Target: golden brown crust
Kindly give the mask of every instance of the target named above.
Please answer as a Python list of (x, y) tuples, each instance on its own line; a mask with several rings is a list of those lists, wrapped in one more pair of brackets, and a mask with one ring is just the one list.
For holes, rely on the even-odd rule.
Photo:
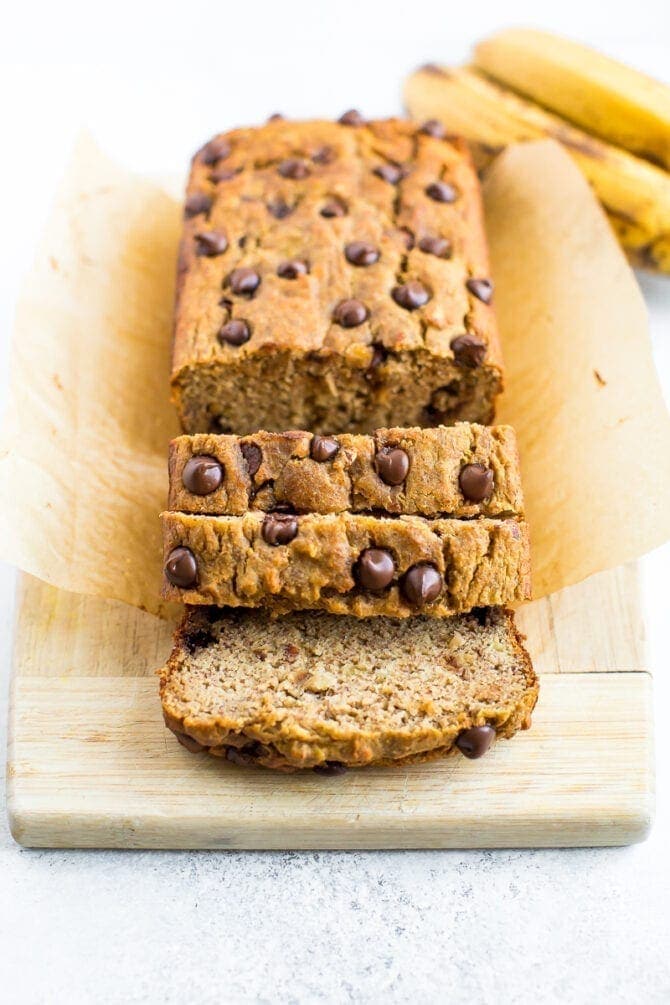
[[(433, 617), (445, 617), (477, 607), (513, 603), (530, 597), (530, 568), (528, 527), (516, 519), (430, 520), (414, 516), (383, 518), (360, 514), (310, 514), (294, 517), (296, 534), (287, 544), (268, 544), (264, 525), (274, 520), (274, 515), (251, 512), (237, 517), (191, 515), (176, 513), (162, 513), (166, 565), (175, 548), (189, 548), (197, 564), (197, 581), (192, 588), (181, 589), (164, 579), (163, 597), (191, 604), (264, 607), (276, 613), (297, 609), (317, 609), (360, 617), (384, 615), (402, 618), (421, 612)], [(358, 569), (366, 549), (382, 549), (392, 557), (394, 567), (390, 584), (375, 592), (361, 587)], [(437, 570), (443, 580), (437, 596), (422, 607), (407, 599), (406, 578), (411, 569), (425, 564)]]
[[(388, 120), (353, 128), (330, 122), (274, 122), (257, 129), (239, 129), (214, 139), (225, 155), (214, 161), (211, 145), (195, 156), (186, 196), (191, 209), (199, 198), (206, 210), (186, 218), (181, 248), (173, 364), (173, 395), (186, 432), (280, 430), (296, 426), (320, 432), (335, 429), (369, 432), (374, 426), (425, 424), (426, 419), (491, 421), (494, 399), (501, 386), (501, 357), (493, 310), (467, 288), (467, 280), (489, 277), (479, 184), (465, 145), (433, 138), (408, 121)], [(477, 337), (486, 360), (474, 367), (455, 358), (452, 341), (465, 333)], [(421, 282), (431, 299), (412, 311), (396, 303), (391, 291), (409, 282)], [(363, 302), (369, 317), (356, 327), (344, 327), (334, 320), (337, 305), (352, 298)], [(369, 242), (380, 256), (369, 265), (351, 264), (344, 247), (355, 241)], [(252, 293), (237, 293), (230, 274), (241, 267), (258, 273), (259, 287)], [(246, 322), (250, 335), (247, 341), (236, 345), (218, 335), (229, 320)], [(424, 251), (422, 240), (443, 237), (452, 244), (449, 258)], [(453, 187), (453, 201), (437, 201), (426, 193), (436, 183)], [(277, 273), (285, 262), (305, 263), (306, 272), (289, 279)], [(223, 235), (217, 252), (196, 235)], [(324, 217), (322, 210), (335, 200), (344, 215)], [(378, 170), (400, 174), (396, 182), (380, 176)]]
[[(248, 510), (270, 511), (286, 504), (297, 513), (378, 512), (461, 517), (523, 515), (523, 499), (515, 434), (510, 426), (486, 427), (458, 422), (455, 426), (430, 429), (379, 429), (371, 436), (344, 434), (327, 438), (335, 456), (319, 461), (311, 456), (315, 441), (311, 433), (299, 431), (276, 433), (261, 432), (242, 438), (230, 435), (201, 434), (176, 438), (170, 445), (169, 466), (170, 474), (169, 509), (188, 513), (242, 515)], [(222, 471), (220, 487), (206, 494), (193, 493), (184, 481), (184, 470), (194, 457), (215, 457)], [(480, 464), (493, 474), (493, 491), (478, 503), (465, 498), (458, 479), (465, 465)], [(407, 455), (408, 472), (401, 484), (388, 484), (380, 473), (378, 456), (397, 448)], [(241, 450), (258, 447), (251, 470)]]
[(160, 674), (161, 698), (166, 724), (190, 750), (200, 750), (244, 764), (289, 771), (335, 763), (349, 767), (402, 765), (448, 755), (461, 731), (483, 725), (493, 726), (498, 738), (510, 737), (518, 730), (528, 728), (538, 694), (538, 681), (510, 611), (485, 611), (441, 621), (388, 622), (375, 631), (380, 622), (348, 622), (317, 613), (294, 615), (282, 622), (267, 622), (256, 612), (224, 612), (200, 608), (188, 611), (176, 634), (172, 655)]

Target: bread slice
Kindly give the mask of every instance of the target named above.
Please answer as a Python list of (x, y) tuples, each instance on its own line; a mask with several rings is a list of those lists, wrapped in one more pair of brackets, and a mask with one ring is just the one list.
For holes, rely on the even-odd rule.
[(160, 691), (166, 724), (189, 750), (202, 750), (237, 763), (287, 770), (306, 768), (336, 772), (343, 767), (401, 764), (445, 755), (457, 748), (471, 758), (483, 754), (494, 736), (506, 738), (527, 727), (538, 696), (538, 682), (511, 613), (501, 609), (483, 610), (447, 620), (416, 618), (411, 620), (338, 618), (318, 612), (298, 612), (279, 620), (267, 619), (262, 612), (191, 607), (178, 628), (171, 657), (160, 673)]
[(250, 512), (242, 516), (209, 516), (168, 513), (162, 514), (165, 556), (164, 597), (189, 604), (262, 607), (281, 613), (296, 609), (317, 609), (360, 617), (383, 615), (402, 618), (421, 613), (434, 617), (445, 617), (478, 607), (502, 605), (528, 599), (530, 591), (530, 562), (527, 524), (514, 519), (430, 520), (414, 516), (385, 518), (361, 514), (291, 514)]
[(179, 437), (171, 442), (169, 458), (170, 480), (168, 509), (188, 513), (241, 515), (250, 510), (271, 511), (283, 506), (299, 513), (369, 512), (460, 517), (523, 515), (523, 500), (515, 433), (511, 427), (458, 423), (452, 427), (378, 429), (371, 435), (345, 434), (321, 437), (298, 429), (278, 433), (262, 432), (247, 436), (203, 434)]

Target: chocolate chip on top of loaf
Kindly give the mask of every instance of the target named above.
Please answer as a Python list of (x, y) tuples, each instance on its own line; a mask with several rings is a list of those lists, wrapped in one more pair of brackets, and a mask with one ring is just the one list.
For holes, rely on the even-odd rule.
[(368, 122), (352, 111), (334, 123), (273, 121), (259, 128), (239, 129), (210, 141), (194, 157), (187, 193), (180, 258), (172, 385), (174, 397), (185, 432), (245, 432), (304, 428), (321, 435), (333, 431), (369, 432), (380, 426), (441, 424), (459, 420), (489, 422), (501, 383), (501, 362), (495, 323), (478, 181), (464, 144), (445, 139), (440, 129), (399, 120)]

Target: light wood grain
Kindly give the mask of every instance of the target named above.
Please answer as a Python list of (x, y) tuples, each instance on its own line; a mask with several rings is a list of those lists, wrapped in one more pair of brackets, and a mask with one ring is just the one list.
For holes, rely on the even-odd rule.
[(543, 681), (532, 730), (497, 744), (485, 759), (472, 763), (461, 757), (399, 770), (366, 770), (335, 778), (242, 770), (223, 762), (185, 752), (163, 726), (154, 673), (170, 649), (170, 625), (119, 603), (63, 593), (27, 576), (20, 583), (10, 717), (8, 808), (13, 835), (24, 845), (65, 847), (320, 848), (486, 847), (629, 843), (644, 838), (652, 815), (653, 779), (649, 674), (644, 673), (644, 639), (634, 567), (625, 567), (527, 607), (518, 614)]

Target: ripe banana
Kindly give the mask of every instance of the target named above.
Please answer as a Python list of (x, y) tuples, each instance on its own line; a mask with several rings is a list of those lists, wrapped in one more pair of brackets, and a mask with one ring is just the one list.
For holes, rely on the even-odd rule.
[(453, 132), (462, 135), (473, 144), (476, 163), (482, 166), (509, 143), (551, 137), (562, 143), (581, 168), (601, 201), (624, 248), (636, 264), (670, 274), (670, 174), (616, 147), (606, 144), (501, 87), (468, 68), (443, 68), (428, 65), (411, 75), (405, 86), (405, 102), (412, 117), (419, 119), (438, 118)]
[(566, 39), (543, 32), (525, 29), (507, 29), (481, 42), (474, 49), (474, 66), (498, 82), (545, 107), (589, 132), (670, 169), (670, 87), (663, 84), (596, 51)]

